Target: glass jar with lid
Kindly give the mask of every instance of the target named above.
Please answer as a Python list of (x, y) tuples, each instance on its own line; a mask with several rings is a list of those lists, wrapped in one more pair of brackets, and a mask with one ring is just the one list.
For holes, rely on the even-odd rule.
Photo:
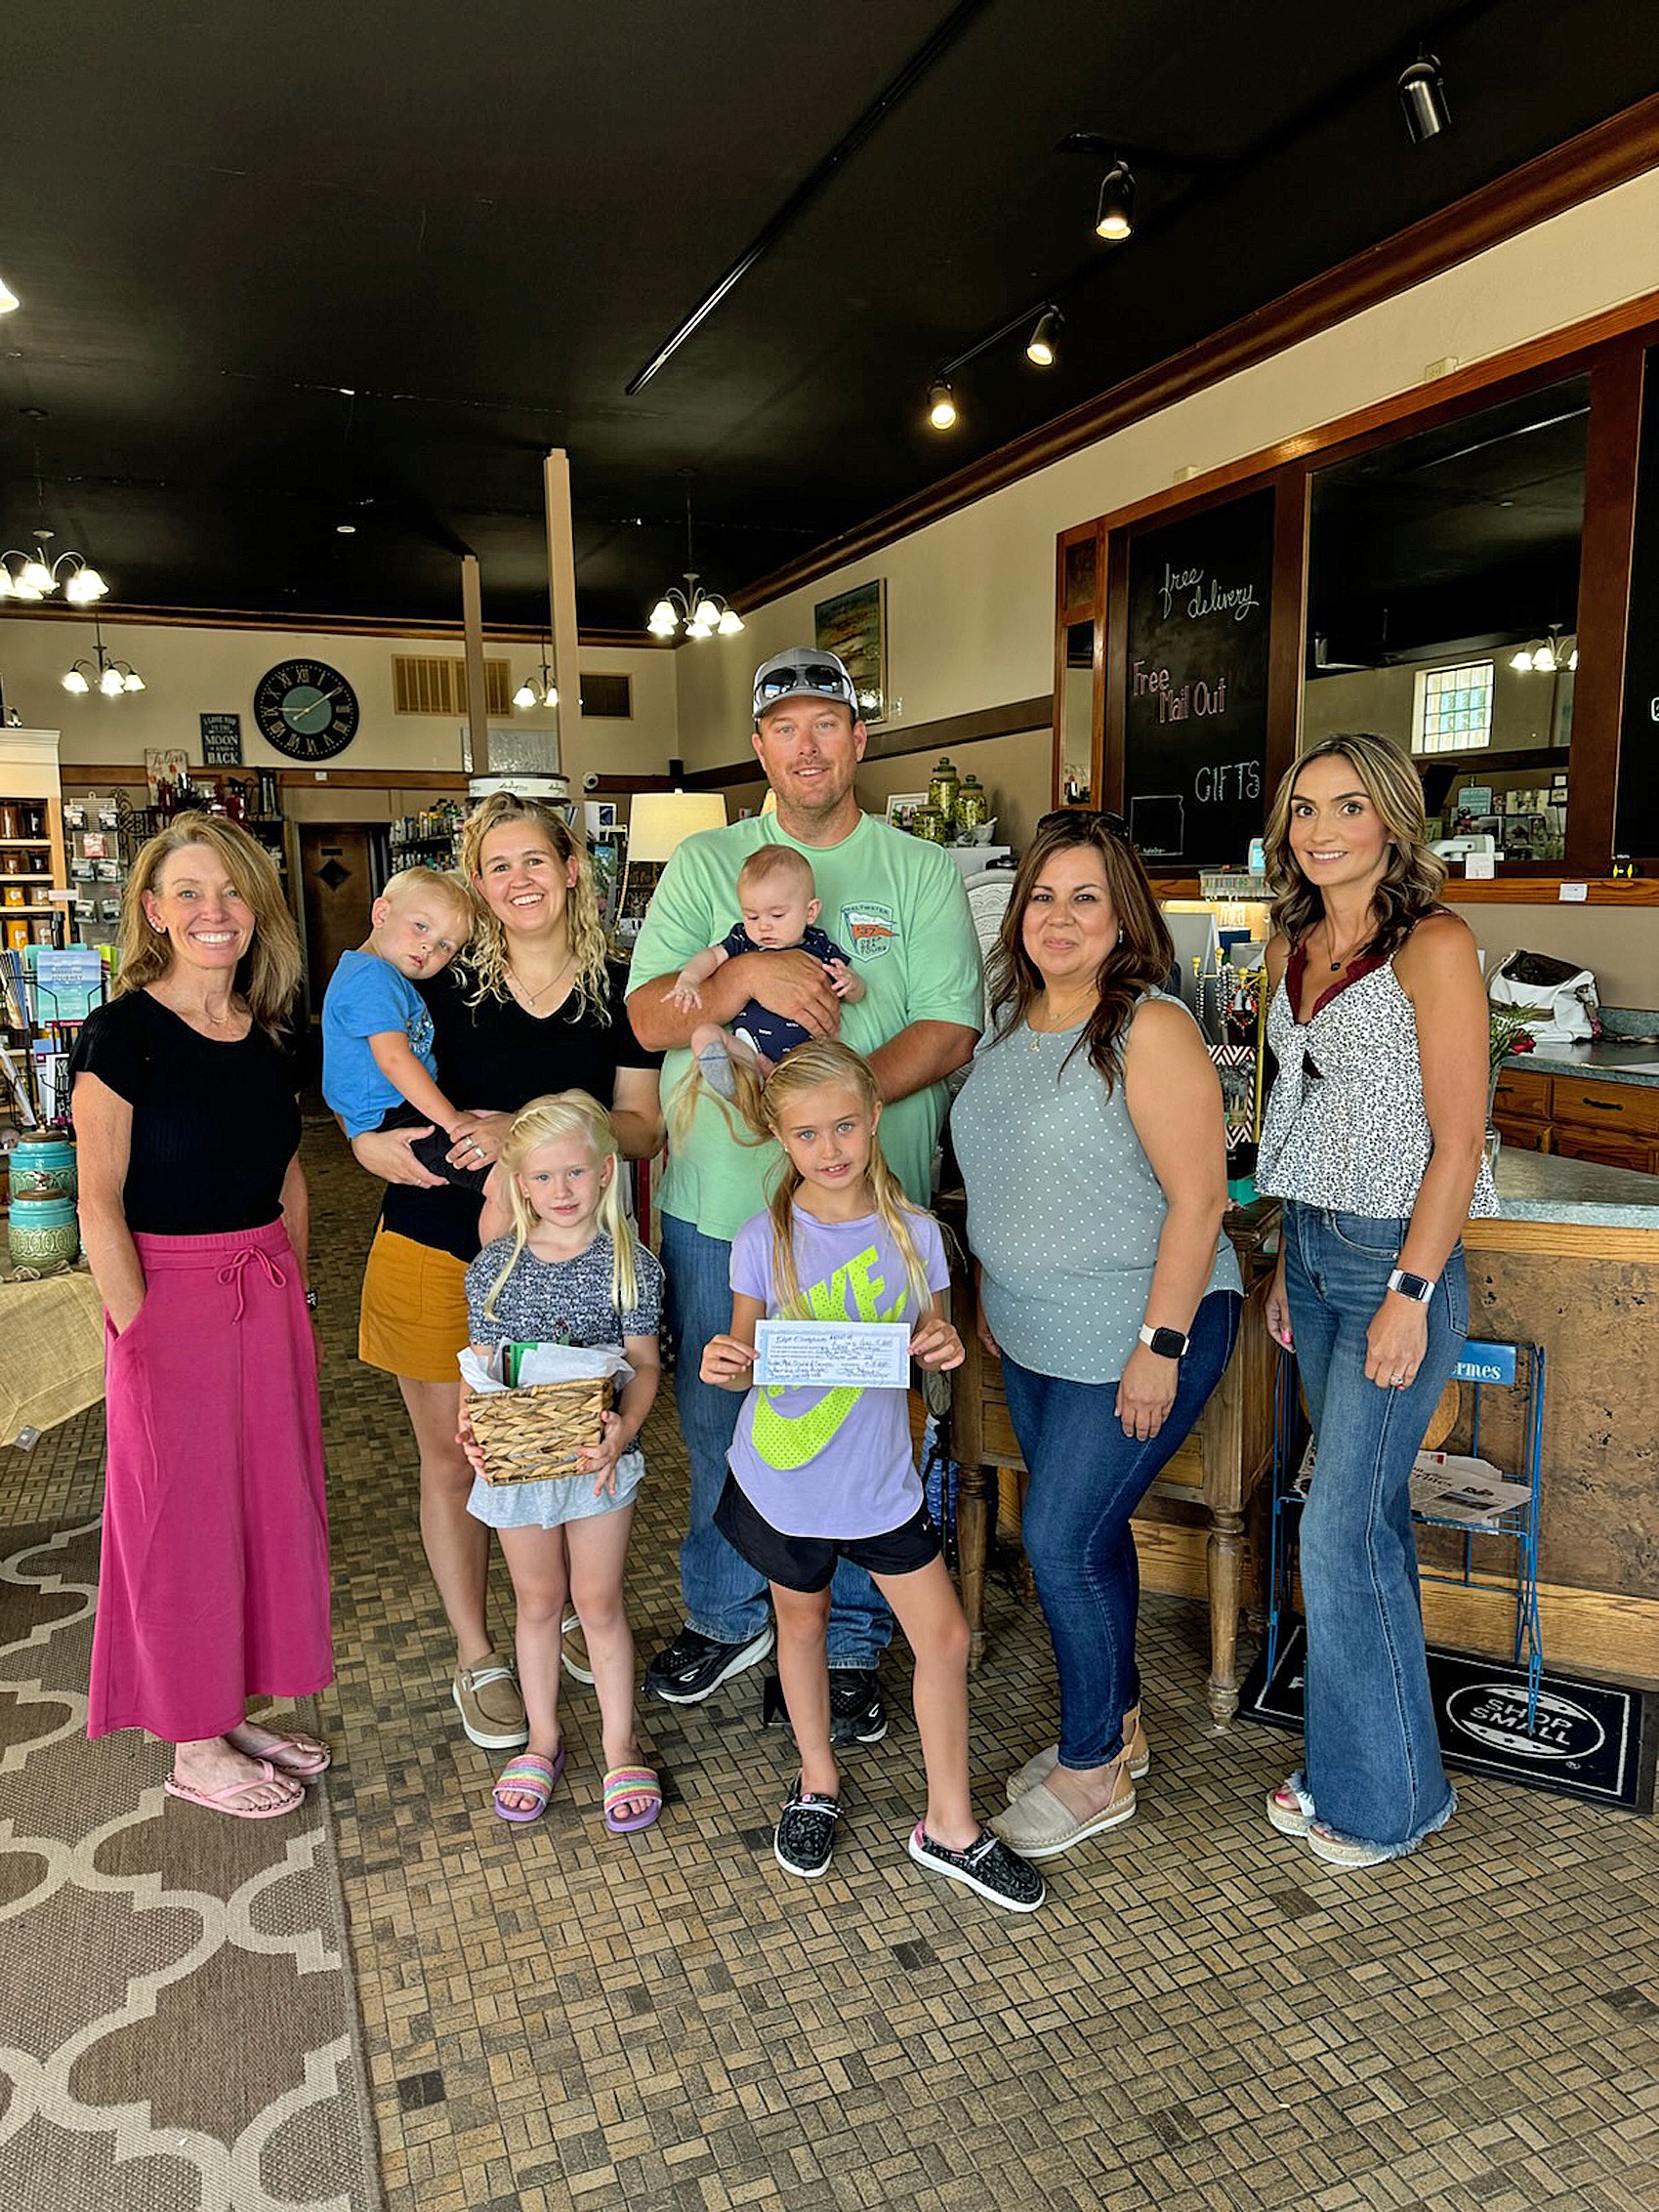
[(958, 795), (957, 825), (961, 830), (969, 830), (983, 825), (990, 817), (988, 795), (975, 774), (970, 773), (962, 781)]
[(959, 778), (957, 770), (947, 757), (942, 757), (931, 773), (929, 789), (929, 806), (939, 813), (948, 830), (956, 821), (959, 793)]

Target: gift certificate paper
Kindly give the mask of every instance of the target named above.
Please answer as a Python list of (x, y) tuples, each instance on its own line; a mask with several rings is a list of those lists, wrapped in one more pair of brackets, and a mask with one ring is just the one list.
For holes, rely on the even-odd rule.
[(803, 1388), (882, 1387), (908, 1388), (911, 1327), (904, 1323), (846, 1323), (762, 1319), (756, 1325), (757, 1359), (753, 1379), (761, 1386)]

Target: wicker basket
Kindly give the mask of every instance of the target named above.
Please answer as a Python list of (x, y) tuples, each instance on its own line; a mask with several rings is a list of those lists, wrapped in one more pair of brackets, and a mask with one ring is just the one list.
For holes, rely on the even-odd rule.
[(467, 1401), (473, 1432), (484, 1458), (484, 1480), (494, 1486), (565, 1477), (575, 1473), (579, 1450), (599, 1444), (603, 1435), (602, 1415), (611, 1408), (615, 1392), (612, 1377), (575, 1379), (473, 1395)]

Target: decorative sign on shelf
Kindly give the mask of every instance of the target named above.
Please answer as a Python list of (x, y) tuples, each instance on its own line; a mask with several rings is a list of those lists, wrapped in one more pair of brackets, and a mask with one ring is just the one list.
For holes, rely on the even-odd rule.
[(203, 765), (207, 767), (240, 767), (243, 763), (240, 717), (237, 712), (204, 712), (199, 715)]
[(1133, 838), (1145, 859), (1192, 868), (1242, 863), (1265, 819), (1267, 689), (1273, 543), (1273, 492), (1264, 489), (1134, 536), (1129, 554), (1128, 643), (1124, 707), (1125, 807)]

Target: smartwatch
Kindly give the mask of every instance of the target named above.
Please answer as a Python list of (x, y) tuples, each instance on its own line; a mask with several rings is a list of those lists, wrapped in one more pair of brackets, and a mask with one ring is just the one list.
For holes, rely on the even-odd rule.
[(318, 1305), (318, 1292), (313, 1288), (307, 1288), (304, 1293), (304, 1298), (307, 1309), (312, 1313), (316, 1312)]
[(1176, 1329), (1165, 1327), (1154, 1328), (1142, 1324), (1139, 1332), (1140, 1341), (1153, 1351), (1156, 1356), (1179, 1360), (1188, 1352), (1190, 1340), (1188, 1336)]
[(1431, 1299), (1435, 1285), (1435, 1281), (1396, 1268), (1389, 1275), (1387, 1287), (1422, 1305), (1427, 1305)]

